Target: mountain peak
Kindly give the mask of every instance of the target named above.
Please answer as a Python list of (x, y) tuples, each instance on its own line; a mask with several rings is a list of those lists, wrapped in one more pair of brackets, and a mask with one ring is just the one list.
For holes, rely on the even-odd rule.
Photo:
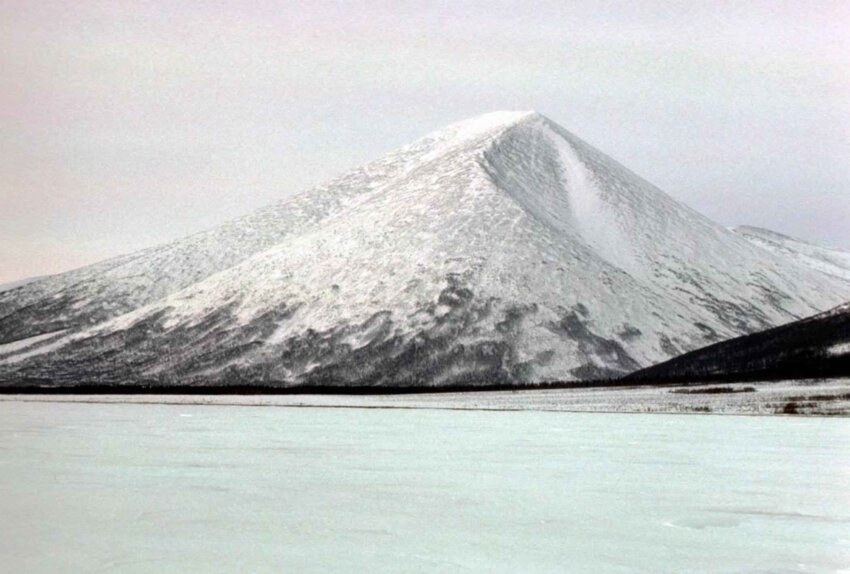
[(487, 113), (471, 117), (452, 124), (440, 130), (436, 134), (447, 133), (451, 134), (457, 139), (461, 140), (472, 139), (485, 135), (500, 133), (512, 127), (544, 118), (538, 111), (519, 111), (501, 110)]

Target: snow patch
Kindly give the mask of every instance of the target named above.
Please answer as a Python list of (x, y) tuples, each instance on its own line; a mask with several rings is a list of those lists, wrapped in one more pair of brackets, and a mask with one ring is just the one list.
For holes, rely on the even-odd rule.
[(57, 331), (39, 335), (0, 345), (0, 355), (13, 352), (19, 351), (26, 348), (43, 341), (59, 335), (65, 331)]
[(844, 342), (829, 347), (826, 351), (827, 355), (834, 356), (841, 356), (850, 354), (850, 342)]

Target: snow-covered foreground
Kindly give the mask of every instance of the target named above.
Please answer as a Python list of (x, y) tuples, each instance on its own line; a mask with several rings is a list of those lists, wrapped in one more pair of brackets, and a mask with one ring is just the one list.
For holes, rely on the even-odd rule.
[(836, 572), (850, 564), (850, 420), (845, 418), (709, 417), (373, 409), (261, 408), (230, 406), (47, 403), (0, 401), (0, 564), (8, 572), (447, 572), (468, 571), (487, 572)]

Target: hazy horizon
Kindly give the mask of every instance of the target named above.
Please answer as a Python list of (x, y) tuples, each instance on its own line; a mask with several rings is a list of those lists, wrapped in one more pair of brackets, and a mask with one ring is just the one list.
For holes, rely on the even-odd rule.
[(850, 40), (850, 5), (844, 3), (718, 2), (708, 6), (646, 2), (622, 6), (615, 2), (459, 3), (425, 8), (412, 1), (336, 4), (319, 2), (167, 3), (8, 3), (0, 7), (0, 60), (4, 73), (0, 147), (0, 283), (63, 271), (200, 231), (303, 190), (453, 122), (498, 109), (537, 109), (674, 197), (721, 224), (760, 226), (824, 245), (850, 249)]

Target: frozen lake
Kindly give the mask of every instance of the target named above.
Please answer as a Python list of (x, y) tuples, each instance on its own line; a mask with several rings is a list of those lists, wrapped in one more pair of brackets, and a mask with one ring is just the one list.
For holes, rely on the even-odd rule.
[(834, 572), (850, 568), (850, 419), (612, 414), (117, 404), (44, 403), (0, 401), (0, 564), (6, 572), (440, 572), (474, 571), (481, 572)]

